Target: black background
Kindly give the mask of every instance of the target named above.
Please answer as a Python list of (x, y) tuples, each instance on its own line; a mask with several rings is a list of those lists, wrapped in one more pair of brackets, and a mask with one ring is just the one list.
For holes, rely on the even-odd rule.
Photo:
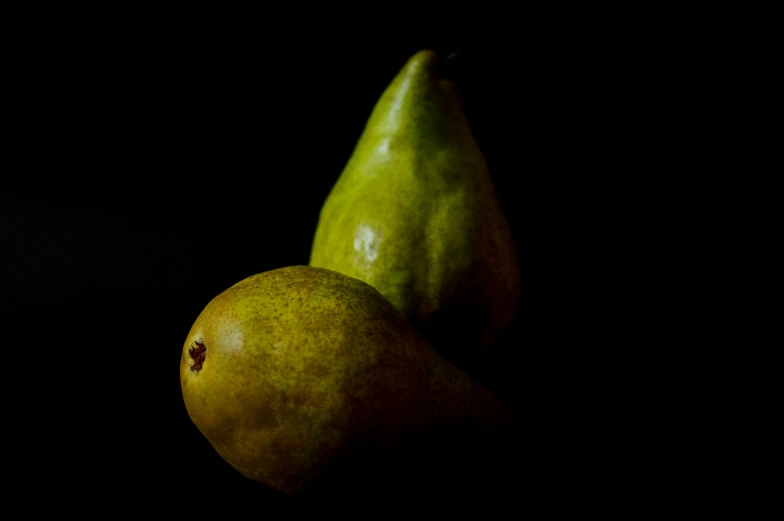
[(487, 159), (518, 246), (523, 283), (521, 307), (497, 354), (469, 370), (520, 416), (522, 427), (515, 435), (519, 458), (508, 457), (494, 468), (510, 487), (479, 499), (493, 505), (511, 497), (517, 511), (579, 509), (636, 491), (632, 470), (651, 456), (633, 441), (645, 427), (631, 421), (635, 400), (616, 391), (618, 381), (631, 378), (640, 360), (617, 348), (627, 331), (612, 318), (623, 298), (605, 275), (624, 271), (639, 252), (626, 244), (628, 228), (607, 205), (608, 191), (637, 192), (638, 183), (614, 175), (627, 169), (645, 177), (655, 169), (657, 143), (646, 140), (640, 120), (665, 107), (652, 85), (665, 89), (677, 74), (660, 76), (633, 66), (628, 51), (598, 37), (585, 41), (555, 24), (523, 42), (477, 45), (443, 37), (402, 37), (398, 45), (330, 44), (319, 38), (300, 46), (274, 45), (224, 29), (195, 39), (148, 41), (132, 32), (82, 37), (76, 31), (59, 38), (26, 42), (12, 75), (11, 124), (3, 143), (0, 224), (5, 398), (6, 468), (17, 486), (16, 500), (23, 512), (70, 513), (107, 518), (168, 512), (238, 517), (245, 508), (290, 508), (291, 502), (244, 479), (219, 457), (186, 416), (178, 381), (179, 350), (194, 319), (212, 297), (249, 275), (284, 266), (306, 264), (321, 204), (344, 166), (378, 96), (410, 55), (422, 48), (461, 53), (457, 73), (474, 133)]

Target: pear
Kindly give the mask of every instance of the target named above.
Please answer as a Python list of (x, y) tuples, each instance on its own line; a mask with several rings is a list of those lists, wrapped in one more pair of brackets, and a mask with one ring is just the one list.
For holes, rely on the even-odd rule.
[(190, 419), (223, 459), (247, 478), (290, 495), (311, 491), (328, 482), (345, 483), (348, 475), (367, 480), (371, 469), (384, 474), (383, 455), (402, 455), (426, 446), (430, 439), (436, 445), (452, 432), (468, 433), (464, 439), (474, 439), (470, 433), (489, 434), (503, 432), (511, 412), (486, 389), (438, 355), (385, 297), (366, 283), (330, 270), (296, 265), (246, 277), (211, 300), (196, 319), (183, 345), (180, 368), (181, 391)]
[(379, 99), (346, 166), (323, 204), (314, 236), (309, 265), (334, 270), (369, 283), (396, 306), (432, 347), (451, 360), (462, 352), (478, 353), (493, 345), (514, 316), (520, 293), (520, 279), (516, 248), (483, 155), (471, 131), (455, 83), (441, 74), (442, 68), (435, 52), (424, 50), (410, 58)]

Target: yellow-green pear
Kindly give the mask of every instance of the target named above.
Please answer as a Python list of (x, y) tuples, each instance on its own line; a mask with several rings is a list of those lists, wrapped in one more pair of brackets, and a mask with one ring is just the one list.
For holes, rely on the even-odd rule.
[(483, 155), (471, 131), (456, 84), (440, 74), (439, 57), (427, 49), (412, 56), (380, 97), (348, 162), (322, 207), (312, 246), (309, 265), (334, 270), (370, 283), (400, 310), (431, 346), (449, 358), (459, 346), (475, 349), (491, 346), (513, 317), (519, 296), (520, 280), (516, 248)]
[[(369, 284), (333, 271), (305, 266), (294, 266), (269, 271), (246, 278), (212, 299), (198, 316), (183, 345), (180, 368), (181, 391), (190, 418), (223, 459), (248, 478), (291, 495), (311, 490), (353, 471), (353, 463), (365, 460), (365, 469), (376, 466), (372, 454), (403, 453), (432, 434), (462, 429), (488, 433), (505, 426), (510, 413), (490, 392), (440, 357), (420, 336), (393, 305)], [(353, 472), (358, 479), (369, 479), (364, 473)]]

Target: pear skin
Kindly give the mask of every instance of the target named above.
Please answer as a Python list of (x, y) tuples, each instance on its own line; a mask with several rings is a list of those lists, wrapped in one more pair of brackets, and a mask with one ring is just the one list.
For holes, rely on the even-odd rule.
[(515, 314), (521, 288), (516, 247), (483, 156), (469, 126), (455, 82), (440, 76), (438, 57), (427, 49), (412, 56), (380, 97), (349, 160), (322, 207), (311, 250), (309, 265), (334, 270), (369, 283), (386, 297), (422, 335), (429, 344), (450, 360), (459, 348), (470, 352), (493, 345)]
[(434, 434), (455, 431), (495, 432), (508, 422), (509, 412), (491, 393), (442, 358), (430, 348), (394, 306), (369, 284), (333, 271), (305, 266), (294, 266), (261, 273), (240, 281), (211, 300), (195, 320), (182, 349), (180, 376), (183, 399), (190, 418), (223, 459), (248, 478), (291, 495), (309, 491), (348, 472), (352, 461), (368, 460), (369, 455), (408, 450)]

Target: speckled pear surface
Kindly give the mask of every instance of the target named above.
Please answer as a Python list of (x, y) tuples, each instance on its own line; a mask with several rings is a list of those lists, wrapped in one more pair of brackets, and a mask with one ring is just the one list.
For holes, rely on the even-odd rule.
[(379, 99), (347, 164), (322, 207), (312, 247), (309, 265), (334, 270), (368, 282), (391, 301), (435, 349), (445, 355), (460, 346), (488, 347), (513, 317), (518, 300), (520, 284), (516, 249), (483, 156), (471, 132), (456, 85), (438, 74), (438, 58), (432, 51), (421, 51), (410, 58)]
[(193, 324), (182, 350), (180, 377), (183, 398), (190, 418), (221, 456), (246, 477), (290, 494), (306, 491), (337, 474), (343, 461), (364, 448), (387, 449), (414, 443), (434, 427), (469, 425), (491, 430), (505, 422), (509, 413), (502, 404), (488, 391), (439, 356), (380, 293), (362, 281), (328, 270), (301, 265), (264, 272), (241, 281), (212, 299)]

